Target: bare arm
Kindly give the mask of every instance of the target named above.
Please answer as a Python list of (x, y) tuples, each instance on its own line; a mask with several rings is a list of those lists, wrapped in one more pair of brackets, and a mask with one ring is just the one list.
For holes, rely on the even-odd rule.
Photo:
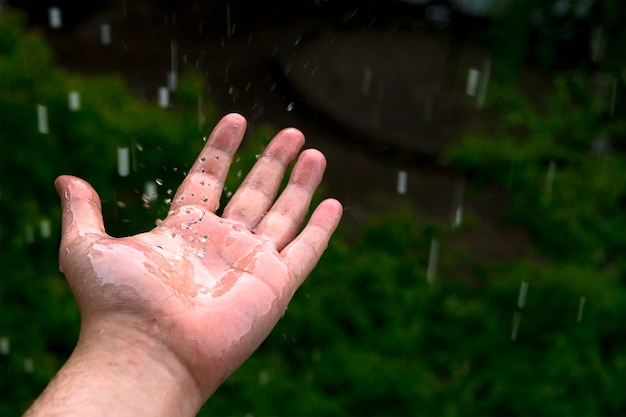
[(340, 219), (342, 208), (337, 200), (325, 200), (316, 208), (304, 229), (300, 231), (314, 191), (321, 180), (326, 160), (319, 151), (305, 150), (298, 158), (285, 189), (276, 199), (285, 169), (298, 154), (304, 142), (302, 134), (294, 129), (285, 129), (275, 136), (219, 217), (215, 214), (228, 168), (245, 131), (245, 118), (231, 113), (218, 123), (197, 160), (178, 190), (167, 218), (151, 232), (123, 238), (111, 238), (104, 230), (99, 197), (89, 184), (75, 177), (63, 176), (56, 183), (63, 207), (63, 232), (60, 253), (60, 263), (81, 310), (81, 330), (78, 344), (70, 358), (28, 412), (26, 416), (71, 415), (193, 416), (214, 391), (262, 342), (283, 314), (292, 296), (317, 263)]

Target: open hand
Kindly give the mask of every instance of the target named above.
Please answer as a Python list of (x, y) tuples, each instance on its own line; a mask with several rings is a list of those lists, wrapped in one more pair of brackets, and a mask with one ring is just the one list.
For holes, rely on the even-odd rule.
[(219, 217), (215, 214), (232, 158), (243, 137), (246, 124), (244, 117), (230, 113), (218, 123), (196, 161), (175, 195), (168, 215), (161, 224), (149, 232), (122, 238), (113, 238), (107, 235), (104, 228), (99, 197), (90, 185), (76, 177), (62, 176), (55, 183), (63, 204), (63, 230), (59, 262), (76, 298), (81, 312), (81, 339), (102, 337), (124, 328), (155, 342), (170, 352), (190, 374), (205, 399), (257, 348), (283, 314), (293, 294), (317, 263), (340, 219), (342, 210), (339, 202), (329, 199), (318, 205), (302, 232), (300, 228), (306, 215), (314, 191), (320, 182), (325, 168), (325, 157), (314, 149), (300, 153), (285, 190), (276, 198), (284, 173), (304, 143), (304, 136), (296, 129), (286, 129), (277, 134), (267, 147)]

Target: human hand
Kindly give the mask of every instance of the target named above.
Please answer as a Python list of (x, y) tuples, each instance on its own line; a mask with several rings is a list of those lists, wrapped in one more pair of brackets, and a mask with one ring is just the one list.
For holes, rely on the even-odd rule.
[(104, 229), (99, 196), (85, 181), (69, 176), (59, 177), (56, 182), (63, 209), (60, 265), (75, 296), (81, 312), (80, 356), (89, 357), (91, 351), (114, 347), (123, 360), (125, 349), (132, 351), (135, 359), (144, 355), (166, 364), (165, 372), (179, 389), (196, 391), (200, 405), (260, 344), (279, 320), (296, 290), (317, 263), (340, 219), (342, 208), (337, 200), (325, 200), (317, 207), (303, 230), (299, 232), (315, 189), (320, 183), (325, 166), (325, 157), (317, 150), (307, 150), (301, 153), (292, 171), (288, 185), (275, 201), (285, 171), (304, 143), (304, 136), (296, 129), (285, 129), (275, 136), (224, 209), (221, 217), (216, 215), (223, 186), (233, 156), (242, 139), (246, 125), (244, 117), (230, 113), (219, 122), (173, 199), (167, 218), (150, 232), (122, 238), (111, 238)]

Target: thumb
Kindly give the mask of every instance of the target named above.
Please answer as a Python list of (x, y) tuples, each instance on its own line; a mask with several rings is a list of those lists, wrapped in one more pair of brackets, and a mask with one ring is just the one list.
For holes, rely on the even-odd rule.
[(65, 244), (69, 244), (73, 241), (83, 239), (87, 237), (93, 238), (106, 237), (102, 215), (100, 198), (94, 189), (85, 181), (76, 177), (64, 175), (56, 178), (55, 185), (61, 201), (62, 209), (62, 239)]

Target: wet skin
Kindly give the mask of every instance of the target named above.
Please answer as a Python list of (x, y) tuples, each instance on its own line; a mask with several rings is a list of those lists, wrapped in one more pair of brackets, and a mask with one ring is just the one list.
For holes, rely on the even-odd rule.
[(315, 210), (305, 227), (301, 230), (314, 191), (319, 184), (326, 164), (324, 156), (316, 150), (306, 150), (299, 155), (286, 187), (276, 199), (287, 166), (295, 159), (304, 143), (303, 134), (294, 129), (285, 129), (276, 135), (225, 208), (221, 217), (216, 215), (224, 181), (234, 154), (242, 139), (246, 123), (242, 116), (232, 114), (224, 117), (215, 128), (192, 168), (175, 195), (168, 216), (152, 231), (129, 237), (115, 238), (106, 235), (102, 221), (100, 200), (93, 188), (83, 180), (69, 176), (59, 177), (55, 183), (63, 204), (63, 232), (60, 253), (60, 265), (78, 302), (81, 313), (81, 339), (92, 340), (113, 331), (131, 329), (133, 335), (170, 353), (184, 371), (189, 373), (203, 401), (255, 350), (282, 316), (295, 291), (317, 263), (340, 219), (342, 210), (340, 203), (331, 199), (323, 201)]

